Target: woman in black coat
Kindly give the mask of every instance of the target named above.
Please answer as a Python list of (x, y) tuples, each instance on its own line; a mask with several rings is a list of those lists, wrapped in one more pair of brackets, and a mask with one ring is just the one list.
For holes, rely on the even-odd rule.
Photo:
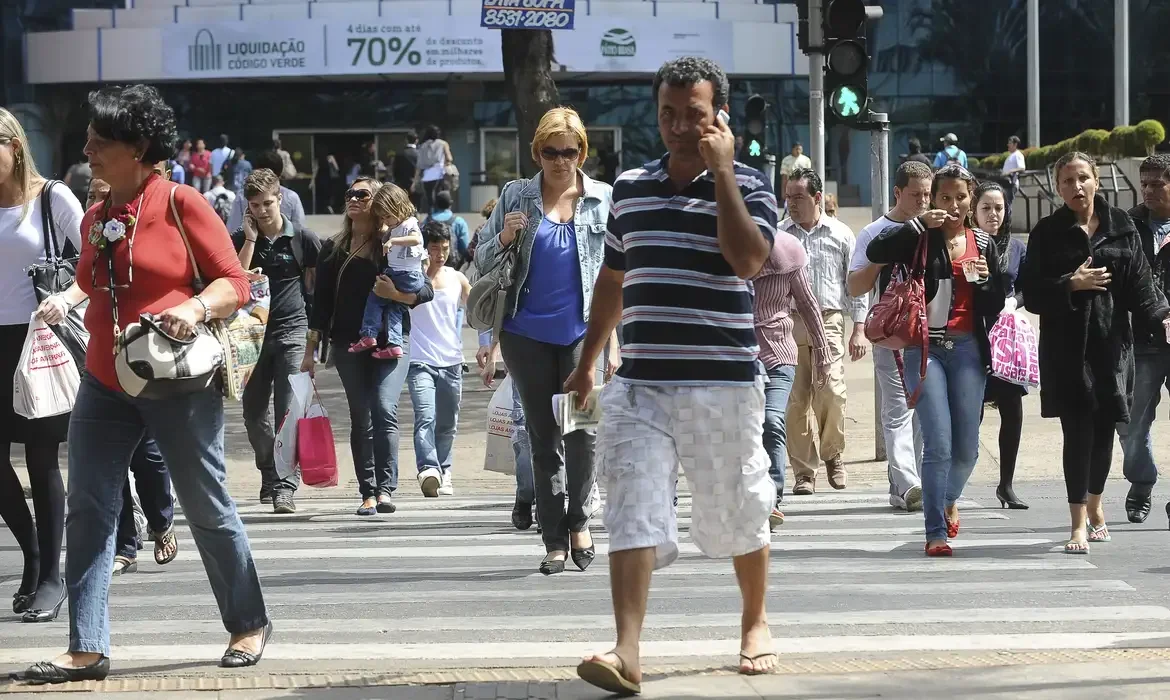
[(925, 290), (929, 336), (926, 380), (920, 383), (921, 346), (905, 349), (905, 385), (909, 396), (922, 384), (915, 411), (922, 427), (923, 441), (922, 480), (927, 556), (949, 556), (953, 553), (946, 539), (958, 536), (959, 516), (956, 504), (977, 461), (982, 403), (991, 360), (988, 330), (998, 317), (1005, 300), (997, 251), (990, 236), (972, 226), (971, 213), (977, 182), (967, 170), (957, 165), (944, 167), (935, 174), (932, 184), (932, 210), (874, 239), (867, 248), (868, 259), (875, 264), (912, 263), (920, 237), (926, 236)]
[(1026, 307), (1040, 316), (1039, 358), (1042, 417), (1060, 417), (1064, 437), (1063, 464), (1073, 531), (1064, 551), (1075, 554), (1088, 553), (1089, 543), (1110, 541), (1100, 499), (1109, 473), (1116, 423), (1128, 423), (1134, 380), (1134, 364), (1130, 313), (1166, 328), (1170, 308), (1155, 288), (1136, 228), (1126, 212), (1109, 204), (1098, 192), (1099, 178), (1095, 161), (1089, 156), (1075, 151), (1059, 159), (1054, 170), (1059, 193), (1066, 205), (1038, 222), (1030, 236), (1021, 279)]

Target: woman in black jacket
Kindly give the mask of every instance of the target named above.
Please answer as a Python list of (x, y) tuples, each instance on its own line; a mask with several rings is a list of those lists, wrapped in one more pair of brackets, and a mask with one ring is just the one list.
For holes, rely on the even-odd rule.
[(1110, 470), (1115, 424), (1128, 422), (1134, 382), (1134, 363), (1130, 314), (1167, 331), (1168, 306), (1155, 289), (1136, 228), (1126, 212), (1111, 205), (1097, 194), (1100, 180), (1092, 157), (1075, 151), (1060, 158), (1054, 169), (1059, 193), (1066, 205), (1039, 221), (1031, 233), (1021, 279), (1027, 308), (1040, 316), (1039, 357), (1042, 417), (1060, 417), (1064, 437), (1063, 464), (1073, 531), (1064, 551), (1074, 554), (1088, 553), (1090, 543), (1110, 540), (1100, 499)]
[(959, 516), (956, 504), (977, 461), (982, 400), (991, 357), (987, 332), (1004, 306), (1004, 295), (996, 250), (990, 235), (972, 227), (971, 212), (977, 181), (961, 166), (946, 166), (935, 174), (932, 185), (932, 210), (874, 239), (867, 248), (868, 259), (877, 264), (912, 264), (920, 237), (927, 236), (925, 287), (929, 341), (926, 379), (920, 383), (921, 346), (905, 349), (905, 386), (909, 397), (922, 384), (916, 410), (923, 434), (922, 484), (927, 556), (949, 556), (953, 553), (946, 540), (959, 534)]

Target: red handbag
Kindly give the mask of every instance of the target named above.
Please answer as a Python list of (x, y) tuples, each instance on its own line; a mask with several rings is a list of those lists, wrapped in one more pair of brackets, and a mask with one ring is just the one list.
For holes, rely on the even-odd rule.
[(314, 400), (306, 411), (306, 417), (297, 420), (297, 457), (301, 470), (302, 480), (305, 485), (322, 488), (337, 486), (339, 482), (338, 466), (334, 439), (331, 423), (322, 405), (314, 383)]
[[(913, 408), (916, 404), (926, 377), (929, 340), (924, 278), (929, 230), (921, 232), (910, 268), (902, 263), (896, 265), (894, 274), (881, 297), (870, 309), (863, 329), (867, 339), (876, 346), (892, 350), (907, 398), (907, 406)], [(920, 381), (913, 394), (905, 390), (905, 371), (901, 350), (916, 345), (921, 347)]]

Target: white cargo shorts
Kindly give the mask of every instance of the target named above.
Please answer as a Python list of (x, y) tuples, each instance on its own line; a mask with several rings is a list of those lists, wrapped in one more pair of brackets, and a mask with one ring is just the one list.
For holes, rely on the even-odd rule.
[(768, 519), (776, 499), (775, 485), (769, 474), (770, 461), (761, 441), (764, 416), (764, 384), (762, 376), (751, 386), (658, 386), (634, 384), (616, 378), (600, 393), (601, 417), (596, 446), (597, 472), (607, 491), (603, 520), (609, 535), (609, 552), (651, 547), (656, 549), (655, 569), (669, 566), (678, 556), (677, 512), (673, 502), (680, 464), (692, 490), (691, 538), (703, 554), (716, 558), (736, 557), (756, 551), (770, 544)]

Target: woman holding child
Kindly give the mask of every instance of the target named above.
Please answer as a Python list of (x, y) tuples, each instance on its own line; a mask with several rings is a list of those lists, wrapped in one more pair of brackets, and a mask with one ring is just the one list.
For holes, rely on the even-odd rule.
[[(488, 222), (481, 232), (474, 261), (482, 275), (499, 266), (503, 249), (518, 245), (516, 280), (507, 297), (505, 317), (498, 342), (522, 404), (531, 445), (537, 512), (547, 553), (538, 570), (546, 575), (562, 572), (569, 556), (580, 570), (587, 568), (595, 556), (586, 505), (594, 483), (593, 462), (594, 431), (581, 430), (562, 436), (552, 410), (552, 396), (563, 392), (563, 384), (576, 365), (587, 324), (594, 281), (600, 268), (611, 199), (611, 186), (588, 178), (580, 169), (588, 154), (587, 132), (577, 112), (567, 108), (553, 108), (540, 119), (531, 148), (532, 159), (542, 168), (535, 178), (508, 182)], [(607, 356), (606, 377), (618, 368), (616, 337)], [(554, 481), (564, 464), (568, 510), (565, 493), (555, 492)]]
[[(410, 307), (432, 300), (434, 293), (430, 281), (424, 278), (416, 292), (407, 293), (397, 288), (389, 276), (380, 273), (388, 267), (384, 250), (391, 232), (413, 216), (414, 211), (396, 211), (393, 203), (408, 195), (396, 186), (365, 177), (356, 179), (345, 194), (345, 216), (341, 233), (322, 245), (317, 270), (318, 276), (303, 370), (313, 372), (316, 350), (320, 344), (336, 365), (349, 404), (351, 431), (350, 444), (362, 501), (358, 515), (395, 512), (391, 498), (398, 481), (398, 401), (407, 377), (410, 355), (410, 316), (402, 313), (400, 326), (379, 327), (375, 346), (355, 353), (349, 350), (362, 339), (363, 319), (371, 292), (379, 298)], [(374, 319), (374, 326), (386, 326), (384, 316)], [(394, 328), (400, 330), (400, 339), (393, 337)], [(422, 257), (418, 261), (421, 276)]]

